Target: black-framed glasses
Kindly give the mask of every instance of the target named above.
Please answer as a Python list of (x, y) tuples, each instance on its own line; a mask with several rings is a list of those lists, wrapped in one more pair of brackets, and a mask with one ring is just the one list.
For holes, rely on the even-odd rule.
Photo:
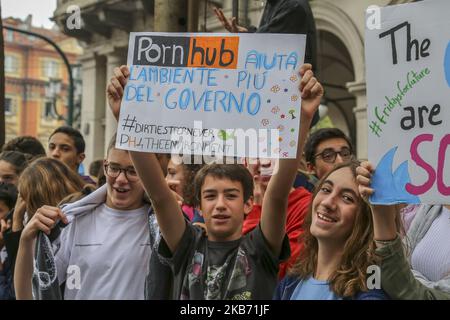
[(104, 165), (104, 170), (106, 175), (112, 178), (117, 178), (123, 171), (128, 181), (129, 180), (133, 182), (139, 180), (139, 176), (134, 168), (123, 168), (117, 165), (107, 163), (107, 164)]
[(331, 148), (327, 148), (322, 151), (322, 152), (315, 155), (314, 158), (320, 157), (325, 162), (330, 163), (334, 163), (338, 153), (340, 156), (344, 161), (351, 160), (353, 156), (351, 151), (349, 147), (344, 147), (339, 151), (335, 151), (335, 150)]

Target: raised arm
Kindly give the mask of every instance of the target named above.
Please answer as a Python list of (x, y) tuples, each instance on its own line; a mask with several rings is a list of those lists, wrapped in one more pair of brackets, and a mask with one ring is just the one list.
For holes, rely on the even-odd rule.
[[(372, 212), (374, 228), (374, 240), (385, 241), (394, 240), (397, 236), (397, 228), (396, 221), (397, 207), (394, 205), (372, 205)], [(358, 188), (361, 196), (366, 199), (376, 191), (370, 187), (371, 179), (374, 169), (370, 162), (363, 162), (357, 169), (357, 180), (359, 184)]]
[[(446, 300), (450, 300), (450, 294), (440, 290), (430, 288), (421, 283), (413, 274), (401, 240), (398, 234), (396, 222), (396, 216), (400, 206), (394, 205), (375, 205), (371, 207), (374, 226), (374, 239), (377, 247), (376, 253), (381, 259), (380, 263), (381, 271), (381, 285), (383, 289), (392, 299), (413, 300), (434, 300), (439, 299)], [(377, 190), (370, 187), (371, 179), (374, 170), (372, 165), (368, 162), (364, 162), (357, 169), (357, 180), (359, 184), (359, 193), (366, 199)]]
[(222, 10), (222, 9), (216, 7), (213, 9), (216, 16), (226, 30), (233, 33), (246, 32), (248, 32), (248, 29), (237, 24), (236, 16), (230, 19), (226, 18)]
[(301, 96), (302, 98), (300, 124), (300, 128), (298, 137), (297, 156), (295, 159), (280, 159), (276, 168), (275, 173), (271, 178), (265, 194), (262, 208), (261, 225), (261, 229), (273, 252), (277, 255), (280, 253), (281, 247), (285, 232), (285, 227), (287, 210), (288, 196), (293, 185), (298, 168), (300, 163), (302, 152), (313, 117), (320, 104), (321, 98), (323, 94), (323, 89), (321, 85), (314, 76), (311, 64), (304, 64), (299, 71), (302, 78), (300, 85)]
[[(178, 246), (186, 227), (184, 218), (180, 207), (175, 197), (166, 182), (161, 168), (155, 154), (143, 152), (136, 152), (130, 151), (131, 159), (146, 191), (152, 202), (154, 208), (161, 233), (171, 252), (174, 252)], [(126, 65), (114, 69), (114, 77), (112, 77), (107, 89), (108, 100), (110, 108), (117, 121), (119, 118), (120, 106), (124, 91), (129, 75), (129, 71)]]

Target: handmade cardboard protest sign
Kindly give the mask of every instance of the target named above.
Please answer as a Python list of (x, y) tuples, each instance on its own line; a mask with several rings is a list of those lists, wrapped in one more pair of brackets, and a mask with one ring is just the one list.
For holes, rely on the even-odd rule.
[(299, 89), (300, 78), (298, 71), (304, 60), (306, 35), (268, 34), (205, 34), (183, 33), (130, 33), (128, 64), (131, 73), (124, 92), (118, 126), (117, 147), (130, 150), (164, 153), (173, 153), (274, 158), (295, 158), (296, 152), (301, 101)]
[(408, 203), (450, 204), (450, 21), (448, 17), (450, 10), (450, 0), (435, 0), (380, 8), (381, 29), (371, 28), (366, 29), (366, 49), (368, 116), (368, 143), (369, 159), (376, 168), (372, 183), (376, 193), (371, 197), (371, 202), (379, 204)]

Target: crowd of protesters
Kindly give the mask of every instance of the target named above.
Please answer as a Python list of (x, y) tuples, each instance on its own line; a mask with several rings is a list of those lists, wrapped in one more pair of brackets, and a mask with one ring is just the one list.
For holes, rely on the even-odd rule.
[[(90, 164), (88, 175), (79, 175), (78, 170), (85, 157), (85, 141), (79, 130), (64, 126), (56, 129), (49, 138), (46, 148), (34, 137), (19, 137), (7, 142), (0, 153), (0, 299), (238, 299), (323, 300), (450, 299), (450, 205), (370, 205), (367, 199), (375, 190), (371, 187), (372, 163), (357, 161), (351, 140), (340, 129), (328, 128), (311, 132), (323, 94), (323, 87), (314, 74), (315, 42), (310, 40), (307, 45), (306, 63), (300, 68), (301, 113), (297, 157), (293, 159), (243, 159), (233, 164), (180, 164), (170, 158), (170, 154), (157, 154), (117, 149), (114, 134), (104, 158)], [(314, 41), (315, 27), (307, 18), (311, 11), (306, 1), (274, 1), (268, 1), (260, 29), (245, 28), (226, 18), (220, 8), (214, 11), (226, 29), (233, 32), (279, 32), (306, 33)], [(115, 68), (113, 77), (106, 88), (111, 111), (117, 120), (125, 86), (130, 73), (127, 65)], [(368, 281), (372, 265), (380, 270), (379, 283), (372, 284)]]
[[(448, 249), (432, 250), (436, 242), (445, 243), (447, 239), (449, 206), (370, 206), (366, 200), (371, 193), (370, 180), (373, 169), (370, 163), (356, 161), (351, 140), (337, 128), (321, 129), (308, 134), (323, 93), (322, 84), (315, 78), (310, 63), (300, 69), (302, 99), (297, 159), (247, 159), (235, 164), (177, 164), (167, 155), (117, 150), (113, 136), (104, 161), (93, 165), (89, 176), (78, 175), (78, 167), (84, 159), (84, 139), (77, 130), (67, 127), (57, 128), (49, 139), (46, 154), (39, 141), (31, 137), (20, 137), (8, 142), (0, 153), (1, 283), (1, 299), (259, 299), (450, 299)], [(123, 91), (129, 72), (126, 66), (115, 69), (115, 76), (107, 87), (111, 110), (117, 119)], [(312, 193), (304, 186), (295, 186), (296, 177), (305, 173), (300, 170), (302, 158), (316, 185)], [(369, 266), (378, 265), (382, 274), (379, 288), (368, 286)], [(105, 175), (105, 183), (99, 183), (100, 170)]]

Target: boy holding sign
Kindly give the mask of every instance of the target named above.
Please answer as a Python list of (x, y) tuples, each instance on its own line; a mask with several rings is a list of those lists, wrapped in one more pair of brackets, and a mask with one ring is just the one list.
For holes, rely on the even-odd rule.
[[(270, 299), (276, 284), (279, 261), (289, 256), (288, 242), (285, 233), (285, 224), (287, 199), (297, 171), (305, 139), (313, 116), (319, 105), (323, 90), (319, 82), (314, 78), (311, 65), (305, 63), (300, 70), (302, 102), (297, 151), (297, 159), (280, 159), (278, 173), (272, 177), (266, 192), (267, 201), (264, 201), (260, 226), (246, 236), (242, 237), (242, 226), (245, 215), (252, 210), (253, 179), (245, 167), (238, 165), (222, 165), (214, 164), (204, 167), (196, 177), (196, 192), (205, 221), (207, 235), (200, 229), (186, 223), (180, 208), (170, 189), (167, 185), (153, 153), (130, 152), (134, 164), (146, 190), (152, 201), (163, 238), (159, 247), (159, 254), (169, 262), (173, 270), (175, 284), (174, 299)], [(129, 73), (127, 66), (115, 69), (115, 76), (107, 88), (109, 103), (115, 117), (119, 118), (120, 105)]]

